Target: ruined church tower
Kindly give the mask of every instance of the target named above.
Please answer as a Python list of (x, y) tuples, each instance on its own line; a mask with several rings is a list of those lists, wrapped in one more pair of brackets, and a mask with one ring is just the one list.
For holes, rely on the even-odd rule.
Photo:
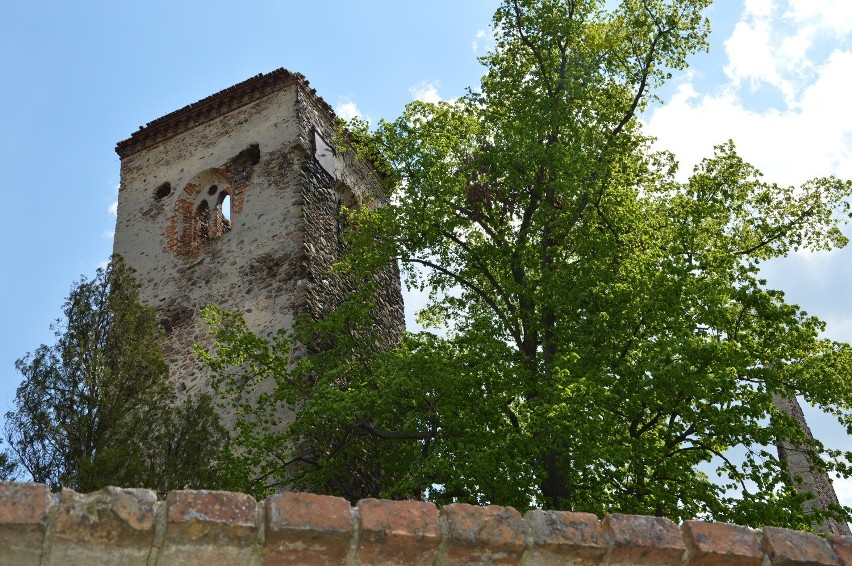
[[(210, 378), (193, 353), (193, 344), (210, 345), (209, 330), (198, 312), (209, 303), (244, 315), (249, 328), (261, 336), (270, 336), (281, 328), (290, 328), (297, 313), (319, 316), (345, 296), (345, 290), (327, 271), (340, 255), (340, 206), (380, 206), (382, 193), (374, 170), (368, 165), (334, 149), (335, 119), (332, 109), (311, 89), (303, 76), (280, 69), (250, 79), (151, 122), (117, 145), (122, 168), (114, 248), (137, 273), (143, 302), (155, 307), (167, 336), (165, 356), (178, 391), (208, 391)], [(399, 279), (394, 268), (380, 275), (383, 292), (376, 310), (377, 323), (391, 342), (399, 338), (404, 326)]]

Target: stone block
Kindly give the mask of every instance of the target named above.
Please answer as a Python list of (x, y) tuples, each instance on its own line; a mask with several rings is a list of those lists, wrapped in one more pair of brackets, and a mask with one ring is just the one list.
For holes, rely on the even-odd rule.
[(773, 527), (763, 527), (763, 546), (771, 561), (774, 566), (835, 566), (841, 564), (836, 554), (826, 540), (814, 534), (790, 529)]
[(613, 514), (605, 516), (602, 526), (609, 539), (610, 548), (607, 563), (613, 565), (679, 565), (686, 549), (679, 529), (670, 519), (659, 517)]
[(257, 543), (257, 501), (247, 494), (203, 490), (193, 491), (175, 491), (168, 494), (167, 501), (165, 540), (160, 555), (158, 566), (197, 564), (208, 566), (248, 564)]
[(19, 565), (37, 565), (41, 562), (43, 544), (49, 512), (56, 505), (47, 486), (33, 483), (12, 483), (0, 482), (0, 564)]
[(265, 538), (262, 563), (266, 565), (285, 564), (298, 564), (308, 566), (321, 566), (342, 564), (347, 556), (353, 532), (353, 525), (351, 507), (345, 499), (339, 497), (323, 496), (307, 493), (285, 493), (271, 496), (265, 500)]
[(443, 565), (500, 564), (518, 564), (526, 548), (525, 527), (520, 513), (511, 507), (491, 506), (480, 507), (467, 504), (453, 504), (442, 508), (441, 515), (444, 525), (445, 539), (440, 552), (439, 563)]
[(359, 522), (358, 544), (356, 554), (358, 563), (374, 565), (432, 565), (437, 554), (441, 536), (437, 509), (433, 503), (416, 501), (390, 501), (374, 499), (365, 499), (358, 502)]
[(601, 563), (607, 549), (607, 543), (599, 520), (595, 514), (532, 510), (525, 514), (524, 519), (531, 536), (532, 545), (525, 564), (532, 566), (563, 565), (592, 565)]
[(839, 559), (839, 563), (843, 566), (852, 566), (852, 536), (829, 535), (826, 540), (832, 547), (832, 548)]
[(124, 489), (113, 487), (107, 487), (93, 493), (83, 494), (67, 489), (62, 490), (50, 560), (51, 564), (67, 566), (101, 564), (145, 565), (154, 542), (155, 526), (155, 511), (157, 500), (155, 492), (145, 489)]
[(749, 528), (737, 525), (699, 521), (686, 521), (682, 526), (683, 534), (689, 553), (689, 565), (694, 566), (761, 566), (764, 554), (759, 533)]

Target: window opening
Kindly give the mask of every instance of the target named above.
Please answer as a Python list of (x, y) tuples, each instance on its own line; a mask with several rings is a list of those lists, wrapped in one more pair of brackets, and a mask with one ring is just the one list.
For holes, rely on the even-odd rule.
[(157, 188), (154, 194), (155, 199), (158, 200), (164, 198), (170, 194), (172, 190), (171, 186), (169, 182), (165, 182)]
[(314, 130), (314, 157), (323, 169), (335, 179), (337, 176), (337, 165), (335, 156), (335, 152), (331, 145), (326, 142), (324, 138), (320, 135), (318, 131)]
[(231, 218), (232, 214), (231, 207), (231, 197), (227, 192), (223, 192), (219, 198), (219, 202), (217, 206), (217, 213), (221, 228), (221, 233), (226, 233), (231, 230), (232, 226)]

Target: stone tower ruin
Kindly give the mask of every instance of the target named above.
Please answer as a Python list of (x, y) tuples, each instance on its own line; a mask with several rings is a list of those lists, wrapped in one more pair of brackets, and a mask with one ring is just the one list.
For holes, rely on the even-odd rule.
[[(262, 337), (291, 327), (297, 314), (321, 315), (341, 300), (347, 291), (327, 271), (340, 255), (340, 207), (381, 205), (381, 188), (372, 166), (334, 149), (336, 119), (330, 106), (317, 96), (303, 76), (282, 69), (250, 79), (151, 122), (117, 145), (122, 169), (114, 248), (137, 273), (143, 302), (155, 307), (168, 337), (164, 353), (178, 391), (208, 391), (210, 378), (193, 352), (193, 344), (210, 345), (209, 330), (198, 312), (209, 303), (244, 315), (249, 328)], [(390, 342), (399, 338), (404, 326), (399, 277), (393, 267), (379, 275), (384, 294), (378, 298), (377, 323)]]

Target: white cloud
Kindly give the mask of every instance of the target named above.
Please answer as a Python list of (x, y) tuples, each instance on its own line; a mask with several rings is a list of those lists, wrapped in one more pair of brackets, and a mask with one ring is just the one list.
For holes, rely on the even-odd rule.
[[(785, 184), (797, 184), (816, 176), (832, 174), (852, 178), (852, 113), (845, 112), (852, 69), (852, 52), (836, 46), (819, 57), (805, 53), (812, 37), (818, 36), (818, 29), (811, 24), (794, 25), (766, 0), (747, 1), (743, 19), (725, 42), (727, 83), (702, 92), (693, 77), (687, 77), (669, 102), (651, 114), (647, 122), (647, 131), (659, 138), (659, 146), (674, 151), (683, 164), (682, 175), (686, 175), (700, 159), (711, 155), (712, 146), (732, 138), (743, 156), (764, 172), (769, 180)], [(783, 103), (758, 107), (753, 104), (755, 97), (765, 103), (773, 86), (783, 95)], [(743, 90), (741, 83), (749, 84), (751, 90)], [(753, 91), (761, 85), (769, 90)]]
[(852, 31), (852, 3), (847, 0), (790, 0), (788, 9), (783, 16), (797, 24), (810, 24), (829, 32), (848, 41), (848, 36)]
[(745, 13), (754, 17), (763, 18), (769, 17), (776, 8), (776, 6), (773, 0), (745, 0), (744, 3)]
[(348, 100), (340, 101), (335, 109), (335, 113), (341, 118), (347, 121), (357, 117), (362, 117), (362, 114), (355, 102)]
[(109, 239), (113, 239), (115, 235), (115, 231), (113, 230), (105, 230), (102, 234), (103, 237)]
[[(772, 20), (766, 16), (753, 17), (747, 8), (745, 19), (737, 23), (732, 34), (724, 43), (728, 62), (724, 69), (727, 76), (731, 79), (733, 86), (738, 86), (743, 82), (747, 82), (753, 91), (763, 83), (773, 86), (779, 90), (788, 104), (792, 103), (795, 92), (791, 81), (782, 76), (782, 72), (799, 64), (807, 45), (802, 45), (807, 37), (801, 37), (796, 41), (788, 44), (786, 49), (777, 44)], [(760, 14), (772, 12), (764, 10)]]
[(118, 204), (117, 200), (111, 203), (108, 208), (108, 212), (114, 217), (117, 217), (117, 208)]
[(840, 504), (846, 506), (852, 506), (852, 479), (847, 479), (837, 478), (833, 480), (833, 485)]
[(472, 49), (474, 52), (478, 52), (480, 47), (480, 41), (486, 37), (486, 32), (481, 29), (476, 32), (474, 39), (471, 44)]
[(422, 81), (408, 89), (414, 99), (422, 102), (433, 103), (437, 103), (443, 101), (438, 91), (439, 83), (433, 83), (425, 81)]

